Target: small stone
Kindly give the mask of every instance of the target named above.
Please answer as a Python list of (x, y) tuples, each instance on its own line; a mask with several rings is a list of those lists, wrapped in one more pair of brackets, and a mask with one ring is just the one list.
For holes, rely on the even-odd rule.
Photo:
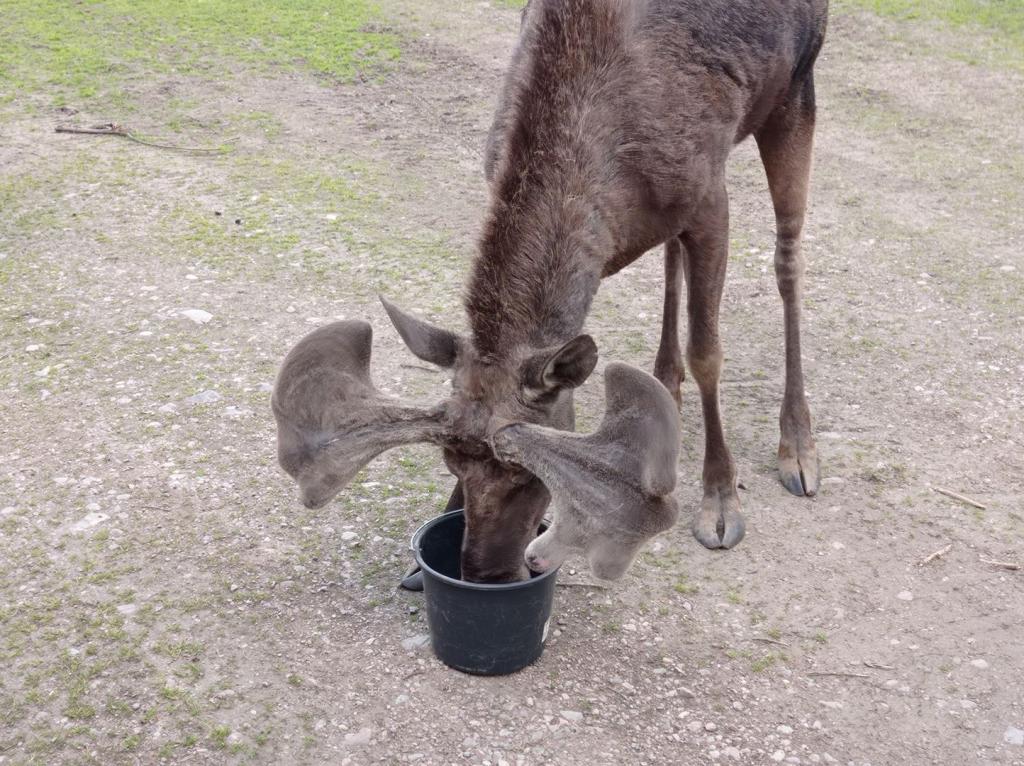
[(970, 710), (976, 708), (976, 703), (970, 700), (965, 699), (960, 701), (960, 705), (962, 709), (966, 710)]
[(204, 391), (186, 399), (185, 403), (192, 405), (201, 405), (214, 403), (220, 401), (222, 397), (220, 393), (214, 390), (204, 390)]
[(570, 722), (580, 722), (583, 718), (583, 713), (578, 711), (568, 710), (563, 710), (559, 713), (564, 719)]
[(213, 317), (209, 312), (199, 309), (188, 309), (180, 311), (180, 314), (197, 324), (203, 325), (211, 321)]
[(905, 590), (900, 592), (897, 596), (898, 599), (909, 602), (913, 600), (914, 597), (911, 591)]
[(771, 754), (771, 759), (776, 762), (782, 762), (785, 758), (785, 752), (782, 750), (776, 750)]
[(705, 725), (700, 721), (695, 721), (688, 722), (687, 729), (691, 732), (696, 733), (702, 731)]
[(729, 746), (731, 747), (726, 747), (722, 750), (722, 754), (727, 758), (735, 760), (739, 760), (741, 758), (741, 754), (740, 749), (734, 746)]
[(1024, 746), (1024, 730), (1017, 728), (1013, 726), (1009, 726), (1004, 733), (1004, 742), (1011, 745), (1020, 746)]
[(75, 523), (71, 527), (71, 532), (81, 532), (96, 526), (101, 523), (109, 519), (108, 515), (103, 513), (91, 512)]
[(978, 669), (986, 670), (989, 666), (987, 661), (983, 659), (975, 659), (970, 662), (970, 665)]
[(177, 407), (174, 403), (165, 404), (158, 408), (159, 412), (167, 414), (172, 414), (177, 411)]
[(342, 533), (341, 536), (341, 540), (346, 542), (355, 540), (359, 537), (356, 532), (350, 530)]
[(842, 703), (838, 701), (820, 701), (820, 704), (830, 709), (838, 710), (844, 707)]
[(777, 730), (780, 734), (789, 735), (793, 734), (793, 728), (787, 725), (777, 725)]
[(704, 724), (704, 729), (709, 732), (713, 732), (717, 730), (717, 725), (712, 722), (708, 722)]
[(128, 616), (132, 615), (136, 613), (138, 609), (137, 605), (133, 603), (129, 603), (116, 606), (116, 611), (123, 615)]
[(345, 744), (349, 746), (363, 746), (369, 744), (371, 740), (373, 732), (372, 728), (365, 727), (354, 733), (349, 733), (345, 735), (344, 740)]
[(430, 638), (429, 634), (419, 634), (405, 639), (401, 642), (403, 647), (407, 651), (415, 651), (426, 647), (430, 645)]

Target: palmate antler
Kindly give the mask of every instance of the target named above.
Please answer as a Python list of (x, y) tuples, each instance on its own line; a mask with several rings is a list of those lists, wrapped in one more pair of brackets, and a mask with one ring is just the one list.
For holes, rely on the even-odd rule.
[(498, 430), (491, 439), (497, 457), (525, 467), (544, 482), (554, 500), (555, 518), (551, 527), (526, 550), (530, 568), (541, 571), (558, 565), (573, 550), (587, 551), (594, 574), (607, 579), (620, 578), (645, 540), (673, 526), (679, 513), (674, 495), (680, 428), (677, 410), (669, 392), (655, 378), (627, 364), (611, 363), (605, 369), (606, 413), (598, 431), (589, 435), (571, 434), (535, 425), (513, 424)]
[[(332, 323), (307, 335), (286, 355), (271, 401), (278, 428), (278, 454), (281, 465), (298, 483), (303, 504), (313, 509), (327, 504), (372, 458), (393, 447), (422, 441), (474, 452), (470, 459), (520, 465), (542, 481), (555, 501), (555, 519), (550, 529), (530, 546), (528, 560), (536, 569), (557, 564), (571, 549), (586, 549), (596, 574), (613, 579), (623, 574), (643, 541), (674, 524), (678, 513), (673, 492), (680, 437), (677, 410), (667, 390), (651, 376), (629, 365), (610, 363), (605, 370), (606, 414), (598, 431), (587, 436), (525, 423), (500, 423), (493, 417), (489, 443), (481, 434), (459, 434), (452, 398), (435, 405), (413, 405), (378, 392), (370, 379), (372, 329), (365, 321), (352, 320)], [(397, 307), (384, 303), (408, 346), (420, 357), (446, 366), (457, 365), (461, 340), (402, 313)], [(587, 335), (532, 359), (550, 360), (542, 366), (547, 376), (575, 387), (584, 380), (596, 360), (596, 350)], [(521, 367), (528, 386), (541, 385), (531, 363)], [(575, 357), (594, 355), (586, 365)], [(575, 374), (561, 375), (563, 365)]]
[(309, 508), (322, 507), (348, 483), (360, 469), (381, 453), (394, 447), (423, 441), (441, 443), (449, 433), (444, 405), (428, 406), (410, 405), (380, 393), (372, 383), (369, 373), (373, 328), (359, 319), (333, 323), (318, 329), (303, 338), (287, 356), (279, 373), (272, 399), (272, 406), (278, 427), (278, 455), (281, 466), (299, 483), (302, 501)]

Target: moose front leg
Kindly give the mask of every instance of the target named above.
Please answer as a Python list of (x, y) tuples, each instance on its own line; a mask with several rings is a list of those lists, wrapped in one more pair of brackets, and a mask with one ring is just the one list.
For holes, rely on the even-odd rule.
[(669, 390), (676, 402), (677, 406), (681, 407), (681, 384), (685, 378), (685, 369), (679, 344), (678, 329), (681, 296), (683, 288), (684, 260), (682, 243), (678, 237), (674, 237), (665, 243), (665, 291), (661, 337), (654, 367), (654, 376)]
[(703, 475), (703, 500), (693, 524), (693, 533), (706, 548), (731, 548), (744, 537), (745, 527), (739, 508), (735, 466), (725, 440), (719, 404), (718, 391), (723, 355), (718, 329), (719, 311), (726, 270), (728, 243), (728, 200), (723, 182), (719, 189), (699, 212), (697, 227), (683, 234), (683, 248), (686, 258), (688, 329), (687, 357), (691, 371), (700, 391), (706, 441)]
[(783, 301), (785, 341), (785, 391), (780, 414), (780, 440), (778, 452), (778, 469), (781, 482), (794, 495), (814, 496), (819, 488), (819, 460), (812, 433), (810, 412), (805, 396), (801, 357), (800, 322), (804, 261), (801, 251), (801, 235), (807, 202), (815, 116), (813, 78), (809, 76), (789, 102), (772, 115), (756, 137), (771, 192), (777, 224), (775, 267), (778, 288)]

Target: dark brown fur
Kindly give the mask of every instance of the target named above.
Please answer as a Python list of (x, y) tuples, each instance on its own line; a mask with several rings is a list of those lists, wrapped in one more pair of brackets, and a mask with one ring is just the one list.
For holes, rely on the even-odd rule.
[[(551, 497), (539, 474), (558, 484), (563, 507), (573, 501), (573, 488), (602, 475), (633, 529), (663, 528), (640, 517), (656, 508), (663, 521), (672, 488), (659, 481), (656, 492), (641, 478), (670, 456), (664, 441), (678, 426), (652, 431), (652, 453), (619, 475), (577, 456), (558, 458), (584, 443), (535, 426), (572, 430), (572, 394), (597, 364), (596, 346), (581, 330), (601, 279), (614, 274), (651, 248), (665, 242), (666, 285), (664, 323), (654, 373), (679, 402), (683, 368), (677, 325), (685, 277), (688, 319), (687, 361), (700, 391), (706, 438), (703, 499), (693, 531), (707, 547), (731, 547), (743, 537), (733, 462), (725, 442), (717, 398), (722, 355), (717, 326), (727, 256), (728, 222), (725, 163), (732, 146), (754, 134), (766, 168), (777, 220), (776, 273), (785, 313), (786, 387), (780, 419), (779, 471), (783, 483), (795, 494), (814, 494), (819, 480), (800, 363), (799, 323), (802, 262), (799, 244), (806, 202), (814, 121), (813, 64), (824, 36), (828, 0), (532, 0), (524, 14), (520, 41), (508, 72), (485, 155), (491, 201), (465, 299), (472, 335), (462, 339), (385, 306), (404, 340), (418, 357), (454, 369), (452, 397), (437, 409), (397, 409), (374, 392), (361, 361), (355, 385), (335, 366), (330, 373), (349, 394), (335, 418), (340, 425), (319, 458), (290, 466), (320, 502), (373, 453), (371, 442), (393, 447), (392, 435), (417, 433), (440, 444), (465, 500), (467, 527), (462, 564), (466, 579), (496, 581), (525, 577), (523, 554)], [(598, 438), (606, 456), (644, 441), (644, 434), (615, 426)], [(631, 536), (629, 557), (607, 553), (616, 538), (601, 534), (601, 569), (619, 574), (639, 543)], [(370, 354), (367, 328), (336, 327), (334, 343)], [(317, 403), (278, 407), (279, 437)], [(630, 417), (621, 393), (608, 422)], [(293, 370), (283, 369), (277, 386), (291, 390)], [(632, 372), (624, 376), (636, 392), (646, 389)], [(394, 427), (395, 412), (416, 427)], [(513, 448), (510, 433), (531, 443)], [(601, 509), (575, 509), (578, 519)], [(537, 475), (516, 463), (536, 465)], [(331, 400), (327, 388), (315, 396)]]
[(817, 488), (817, 460), (803, 388), (799, 349), (800, 258), (799, 238), (806, 201), (814, 118), (813, 64), (825, 35), (827, 0), (758, 1), (750, 0), (534, 0), (525, 12), (520, 42), (507, 75), (486, 155), (493, 198), (466, 299), (476, 349), (485, 358), (499, 360), (508, 349), (556, 343), (579, 333), (600, 279), (614, 274), (656, 244), (666, 242), (666, 293), (663, 335), (654, 371), (679, 402), (683, 365), (675, 328), (683, 273), (687, 273), (689, 326), (688, 360), (701, 392), (706, 427), (705, 498), (694, 532), (711, 547), (734, 545), (744, 533), (735, 490), (735, 471), (723, 435), (716, 394), (722, 356), (717, 327), (728, 240), (728, 206), (723, 173), (731, 147), (753, 133), (767, 170), (778, 222), (776, 269), (785, 309), (787, 387), (781, 415), (780, 478), (795, 494), (813, 494)]

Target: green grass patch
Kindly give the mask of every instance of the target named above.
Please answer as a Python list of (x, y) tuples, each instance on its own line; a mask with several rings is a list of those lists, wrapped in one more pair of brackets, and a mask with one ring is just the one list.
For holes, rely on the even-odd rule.
[(1024, 0), (841, 0), (840, 5), (859, 5), (877, 14), (907, 19), (937, 19), (956, 26), (974, 26), (984, 28), (1009, 37), (1024, 38)]
[(755, 673), (759, 673), (763, 672), (772, 666), (779, 658), (774, 654), (768, 654), (751, 662), (751, 670)]
[(62, 0), (6, 0), (0, 6), (0, 28), (5, 29), (0, 46), (0, 101), (9, 101), (28, 88), (55, 87), (62, 96), (86, 99), (102, 95), (109, 99), (118, 97), (118, 83), (134, 71), (200, 75), (221, 78), (229, 74), (221, 60), (226, 57), (252, 65), (302, 68), (347, 81), (361, 69), (374, 67), (399, 56), (395, 36), (375, 25), (380, 13), (368, 0), (263, 0), (257, 3), (240, 0), (83, 0), (73, 3)]
[[(981, 32), (990, 37), (1000, 47), (1005, 49), (1006, 56), (1018, 67), (1024, 66), (1024, 0), (841, 0), (835, 4), (837, 8), (861, 8), (882, 16), (911, 21), (938, 21), (959, 29)], [(950, 51), (954, 57), (959, 57), (956, 51)]]
[(686, 577), (682, 575), (673, 586), (674, 591), (682, 595), (692, 595), (698, 593), (700, 589), (697, 585), (690, 583)]
[(214, 747), (222, 750), (227, 748), (227, 740), (231, 732), (230, 726), (225, 725), (217, 725), (211, 730), (210, 738)]

